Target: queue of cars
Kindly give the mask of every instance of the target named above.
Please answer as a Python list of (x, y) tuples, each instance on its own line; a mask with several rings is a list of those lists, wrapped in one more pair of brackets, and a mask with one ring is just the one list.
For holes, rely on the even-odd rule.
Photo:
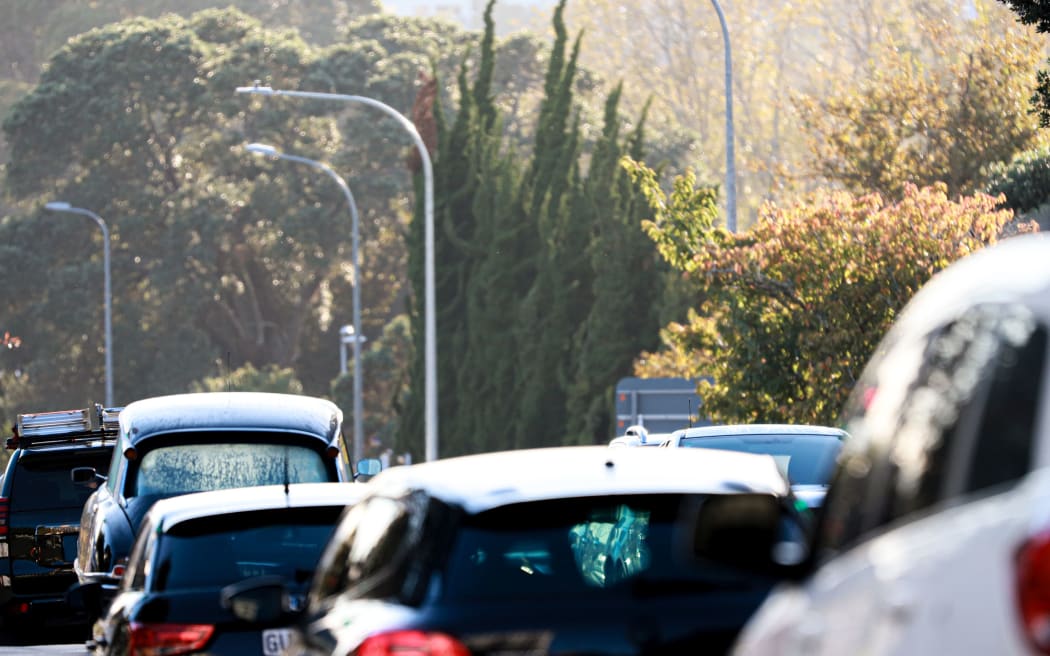
[[(843, 414), (843, 429), (774, 425), (686, 429), (661, 438), (657, 449), (570, 447), (469, 456), (387, 470), (366, 485), (347, 486), (330, 448), (342, 417), (305, 419), (332, 409), (306, 400), (294, 414), (271, 409), (278, 399), (243, 408), (237, 395), (204, 395), (208, 410), (193, 418), (192, 402), (163, 414), (184, 397), (127, 406), (115, 435), (92, 425), (74, 431), (83, 443), (112, 444), (109, 469), (78, 465), (69, 472), (72, 485), (101, 485), (86, 502), (79, 528), (84, 566), (68, 599), (100, 619), (92, 646), (108, 655), (208, 653), (382, 656), (400, 654), (773, 654), (1050, 653), (1050, 518), (1045, 510), (1050, 489), (1047, 340), (1050, 329), (1050, 238), (1025, 235), (987, 249), (940, 272), (905, 309), (863, 373)], [(27, 417), (2, 485), (0, 537), (12, 581), (59, 573), (45, 571), (70, 532), (62, 523), (14, 532), (17, 489), (53, 445), (27, 436), (35, 418)], [(108, 494), (125, 521), (141, 524), (126, 564), (110, 542), (92, 542), (95, 502)], [(16, 602), (33, 608), (32, 587), (8, 586)], [(151, 510), (130, 510), (157, 490)], [(815, 502), (799, 503), (808, 487), (819, 487)], [(105, 586), (119, 583), (114, 602), (106, 603)], [(633, 435), (614, 446), (652, 444)]]

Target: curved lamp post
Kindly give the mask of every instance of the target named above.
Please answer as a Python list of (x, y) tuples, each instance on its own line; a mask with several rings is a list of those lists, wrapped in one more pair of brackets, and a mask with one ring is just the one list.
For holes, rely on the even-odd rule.
[(711, 0), (718, 15), (723, 35), (725, 56), (725, 91), (726, 149), (727, 229), (731, 232), (736, 232), (736, 184), (734, 134), (733, 121), (732, 80), (732, 70), (730, 40), (726, 19), (718, 0)]
[[(304, 157), (283, 153), (268, 144), (252, 143), (245, 146), (245, 150), (258, 155), (267, 156), (307, 165), (325, 172), (337, 183), (347, 199), (352, 219), (352, 266), (354, 282), (352, 293), (352, 302), (353, 326), (357, 327), (361, 326), (360, 288), (361, 284), (359, 260), (359, 214), (353, 194), (344, 179), (325, 163)], [(353, 419), (354, 429), (353, 462), (357, 462), (363, 458), (363, 420), (362, 373), (360, 345), (363, 340), (360, 335), (356, 335), (353, 342), (354, 377), (353, 384)], [(345, 360), (341, 368), (345, 370)]]
[(237, 88), (235, 92), (271, 96), (286, 96), (325, 100), (334, 100), (362, 104), (379, 110), (395, 120), (410, 136), (419, 153), (422, 162), (424, 174), (425, 264), (424, 322), (425, 336), (425, 461), (438, 459), (438, 434), (436, 346), (436, 304), (434, 262), (433, 173), (432, 164), (427, 148), (414, 124), (402, 114), (385, 103), (363, 96), (314, 92), (279, 90), (257, 85)]
[(110, 238), (107, 224), (100, 216), (89, 210), (72, 206), (67, 202), (54, 201), (46, 203), (45, 208), (50, 211), (82, 215), (93, 219), (100, 228), (103, 234), (104, 260), (104, 340), (105, 362), (105, 407), (113, 407), (113, 372), (112, 349), (112, 305), (111, 282), (110, 249)]

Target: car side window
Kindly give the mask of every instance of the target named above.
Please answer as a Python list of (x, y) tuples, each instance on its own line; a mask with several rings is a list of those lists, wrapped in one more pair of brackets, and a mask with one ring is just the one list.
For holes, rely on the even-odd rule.
[(124, 451), (126, 446), (122, 438), (117, 440), (117, 442), (113, 450), (108, 470), (107, 472), (100, 472), (108, 477), (105, 484), (111, 494), (115, 496), (117, 492), (118, 474)]
[(1042, 389), (1043, 372), (1046, 364), (1047, 328), (1029, 317), (1017, 316), (1012, 323), (1002, 325), (995, 336), (998, 348), (989, 372), (987, 389), (981, 406), (983, 411), (974, 437), (972, 451), (964, 461), (966, 472), (960, 493), (970, 493), (1015, 481), (1027, 474), (1031, 466), (1034, 434)]
[(409, 536), (411, 524), (410, 510), (402, 500), (379, 496), (374, 496), (352, 507), (342, 521), (342, 525), (320, 564), (320, 574), (317, 578), (311, 598), (320, 599), (343, 592), (354, 586), (360, 586), (358, 593), (362, 596), (370, 595), (377, 590), (389, 568), (395, 567), (397, 558)]
[(145, 522), (142, 526), (135, 543), (130, 553), (127, 570), (121, 580), (121, 589), (126, 590), (143, 590), (148, 576), (149, 561), (146, 556), (150, 551), (155, 538), (155, 532), (150, 522)]

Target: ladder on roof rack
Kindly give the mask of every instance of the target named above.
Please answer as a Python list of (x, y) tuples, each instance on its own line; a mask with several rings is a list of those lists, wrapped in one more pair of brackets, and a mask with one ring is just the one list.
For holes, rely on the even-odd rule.
[(95, 440), (115, 437), (118, 431), (121, 407), (105, 408), (99, 403), (91, 407), (81, 409), (18, 414), (16, 423), (13, 427), (13, 436), (7, 439), (6, 445), (8, 449), (12, 449), (45, 443), (57, 443), (81, 440)]

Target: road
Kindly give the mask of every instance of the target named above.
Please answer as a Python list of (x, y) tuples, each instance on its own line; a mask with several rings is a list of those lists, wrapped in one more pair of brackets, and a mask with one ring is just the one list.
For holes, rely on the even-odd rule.
[[(33, 654), (43, 654), (59, 656), (68, 655), (84, 656), (90, 653), (85, 649), (84, 644), (86, 630), (79, 631), (49, 627), (34, 631), (27, 637), (16, 637), (5, 631), (0, 631), (0, 656), (11, 656)], [(48, 644), (39, 644), (46, 640)]]

